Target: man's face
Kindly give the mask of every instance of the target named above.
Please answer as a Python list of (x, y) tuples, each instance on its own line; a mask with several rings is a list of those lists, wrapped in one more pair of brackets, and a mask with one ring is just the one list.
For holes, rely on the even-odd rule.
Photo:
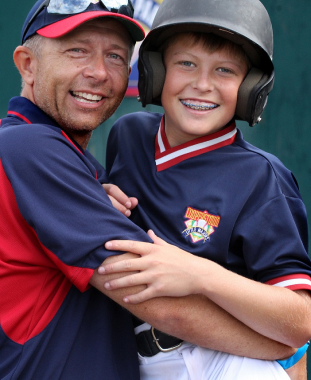
[(82, 25), (63, 37), (55, 39), (45, 39), (36, 67), (34, 80), (33, 93), (35, 104), (51, 117), (57, 121), (62, 128), (74, 137), (88, 135), (115, 112), (123, 98), (127, 87), (130, 68), (129, 64), (130, 58), (130, 38), (124, 27), (117, 21), (110, 19), (96, 19)]

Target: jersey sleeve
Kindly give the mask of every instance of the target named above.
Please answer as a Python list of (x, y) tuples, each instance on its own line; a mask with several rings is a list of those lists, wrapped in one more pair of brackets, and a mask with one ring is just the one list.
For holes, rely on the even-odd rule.
[(88, 150), (87, 149), (84, 153), (88, 160), (93, 164), (97, 174), (97, 178), (100, 183), (103, 184), (108, 182), (106, 171), (102, 165), (96, 160)]
[(116, 158), (118, 150), (118, 148), (122, 149), (122, 141), (120, 142), (119, 143), (118, 136), (121, 125), (119, 119), (112, 127), (108, 136), (106, 152), (106, 169), (107, 175), (109, 178), (109, 174)]
[(308, 254), (308, 232), (305, 206), (299, 194), (298, 188), (291, 174), (284, 168), (281, 173), (283, 177), (274, 172), (265, 179), (265, 188), (274, 186), (280, 190), (277, 195), (271, 198), (267, 197), (267, 192), (254, 193), (247, 202), (256, 204), (256, 207), (248, 207), (252, 212), (241, 215), (236, 224), (233, 234), (233, 242), (237, 243), (242, 251), (247, 268), (249, 277), (268, 284), (286, 287), (294, 290), (301, 289), (311, 290), (310, 261)]
[(95, 269), (109, 256), (120, 253), (106, 250), (104, 246), (106, 241), (114, 239), (126, 239), (146, 241), (151, 241), (147, 235), (113, 207), (105, 192), (96, 177), (96, 170), (92, 162), (80, 151), (60, 134), (47, 127), (39, 125), (30, 126), (17, 128), (18, 137), (14, 133), (2, 134), (1, 159), (4, 174), (8, 180), (19, 211), (29, 227), (33, 230), (43, 247), (54, 256), (54, 263), (68, 276), (72, 276), (72, 268), (80, 268)]

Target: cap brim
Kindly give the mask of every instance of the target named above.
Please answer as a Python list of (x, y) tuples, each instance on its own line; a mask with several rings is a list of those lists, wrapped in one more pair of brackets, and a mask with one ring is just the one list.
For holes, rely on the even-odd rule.
[(56, 22), (40, 29), (36, 31), (40, 35), (47, 38), (57, 38), (62, 36), (68, 33), (83, 23), (90, 20), (100, 17), (107, 17), (114, 18), (121, 22), (128, 31), (134, 41), (140, 41), (144, 39), (145, 35), (144, 29), (140, 25), (138, 22), (131, 18), (124, 15), (110, 12), (106, 11), (90, 11), (76, 14)]

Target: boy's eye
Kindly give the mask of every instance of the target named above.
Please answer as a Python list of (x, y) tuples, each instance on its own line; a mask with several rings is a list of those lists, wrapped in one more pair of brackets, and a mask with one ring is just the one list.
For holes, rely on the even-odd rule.
[(181, 61), (180, 64), (187, 67), (191, 67), (195, 65), (191, 62), (189, 61)]
[(225, 73), (233, 73), (233, 70), (227, 68), (221, 67), (217, 69), (219, 71)]

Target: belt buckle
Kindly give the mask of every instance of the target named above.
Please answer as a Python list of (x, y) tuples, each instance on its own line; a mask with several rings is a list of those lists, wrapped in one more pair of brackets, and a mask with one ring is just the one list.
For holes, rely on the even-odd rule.
[(152, 336), (154, 339), (154, 341), (158, 349), (162, 352), (169, 352), (174, 350), (180, 347), (181, 347), (182, 343), (182, 342), (178, 344), (177, 345), (166, 349), (167, 348), (162, 348), (159, 343), (159, 339), (157, 338), (156, 338), (155, 334), (154, 327), (151, 327), (151, 330)]

